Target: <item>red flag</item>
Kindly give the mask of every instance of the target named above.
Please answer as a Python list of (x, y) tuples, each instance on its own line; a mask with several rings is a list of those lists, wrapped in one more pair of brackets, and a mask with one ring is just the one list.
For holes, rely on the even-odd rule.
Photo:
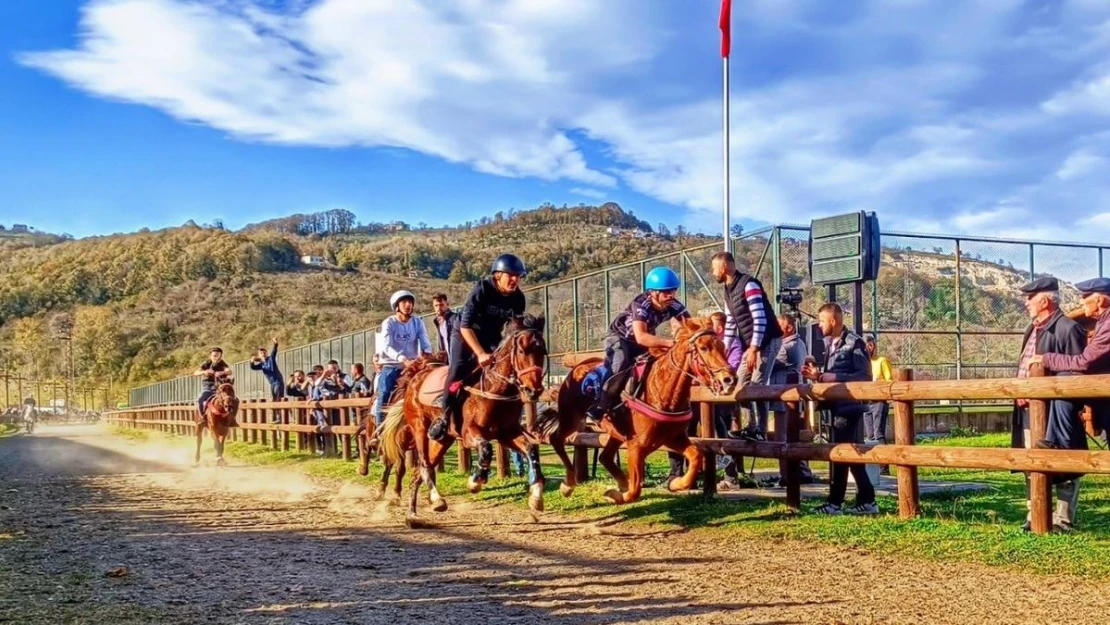
[(728, 57), (730, 52), (730, 44), (731, 0), (722, 0), (721, 10), (719, 22), (719, 26), (722, 33), (721, 52), (722, 57)]

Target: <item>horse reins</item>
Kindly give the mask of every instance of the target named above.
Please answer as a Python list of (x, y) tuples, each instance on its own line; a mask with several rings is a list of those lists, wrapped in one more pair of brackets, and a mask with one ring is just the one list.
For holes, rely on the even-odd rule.
[[(521, 391), (527, 390), (521, 387), (520, 377), (537, 371), (544, 372), (546, 367), (535, 365), (519, 369), (515, 361), (515, 348), (511, 349), (508, 355), (504, 354), (505, 347), (512, 344), (519, 335), (527, 333), (539, 334), (539, 330), (527, 328), (512, 333), (502, 345), (494, 353), (493, 361), (485, 372), (493, 378)], [(468, 392), (486, 399), (497, 401), (509, 401), (524, 400), (523, 396), (499, 395), (485, 390), (484, 388), (461, 384)], [(513, 371), (509, 376), (505, 376), (496, 371), (494, 367), (508, 357)], [(459, 382), (464, 383), (476, 373), (483, 371), (483, 367), (479, 364)]]
[[(702, 329), (695, 333), (686, 341), (688, 348), (685, 353), (692, 355), (694, 372), (693, 374), (675, 360), (676, 349), (668, 350), (668, 363), (682, 374), (696, 381), (701, 377), (700, 373), (706, 373), (713, 375), (723, 370), (728, 369), (727, 365), (722, 367), (711, 367), (698, 352), (695, 343), (700, 338), (706, 336), (715, 336), (711, 329)], [(708, 386), (711, 393), (715, 396), (723, 396), (722, 390), (715, 377), (712, 377)]]

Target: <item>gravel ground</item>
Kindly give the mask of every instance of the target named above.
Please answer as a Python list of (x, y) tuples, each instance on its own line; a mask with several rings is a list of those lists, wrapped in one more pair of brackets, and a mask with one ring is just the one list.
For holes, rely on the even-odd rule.
[(662, 531), (646, 526), (584, 521), (549, 515), (537, 523), (518, 507), (476, 505), (458, 498), (432, 529), (410, 530), (402, 526), (400, 509), (370, 501), (370, 490), (356, 480), (342, 484), (262, 467), (190, 468), (182, 452), (116, 437), (96, 426), (70, 426), (0, 439), (0, 623), (201, 623), (288, 624), (363, 623), (396, 625), (410, 623), (661, 623), (686, 625), (708, 623), (1105, 623), (1106, 584), (1074, 578), (1024, 575), (974, 565), (930, 563), (796, 542), (728, 541), (712, 530)]

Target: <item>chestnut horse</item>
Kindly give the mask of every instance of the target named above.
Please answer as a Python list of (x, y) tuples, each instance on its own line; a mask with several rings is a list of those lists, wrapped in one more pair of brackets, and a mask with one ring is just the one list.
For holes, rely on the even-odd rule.
[[(614, 504), (632, 503), (640, 497), (644, 481), (646, 457), (662, 446), (682, 453), (690, 463), (686, 473), (667, 484), (671, 491), (688, 490), (696, 481), (704, 456), (690, 441), (687, 430), (693, 416), (690, 404), (690, 389), (695, 378), (717, 395), (727, 395), (735, 389), (737, 379), (728, 364), (723, 343), (713, 332), (708, 322), (702, 319), (685, 319), (676, 335), (674, 347), (649, 351), (652, 359), (640, 384), (642, 390), (635, 399), (624, 394), (624, 406), (602, 422), (602, 427), (609, 437), (600, 455), (601, 462), (617, 482), (618, 488), (607, 491), (604, 496)], [(578, 364), (568, 374), (558, 390), (556, 410), (545, 410), (536, 424), (564, 464), (567, 476), (559, 488), (564, 496), (570, 496), (576, 485), (574, 467), (565, 450), (566, 438), (582, 429), (585, 411), (595, 400), (582, 392), (582, 380), (603, 361), (595, 358)], [(614, 462), (622, 442), (627, 446), (628, 475)]]
[[(533, 511), (542, 511), (544, 479), (540, 466), (538, 445), (526, 436), (521, 421), (524, 401), (534, 402), (542, 391), (546, 346), (543, 336), (544, 317), (526, 315), (514, 318), (506, 325), (503, 340), (493, 353), (492, 363), (481, 370), (476, 383), (466, 387), (468, 396), (462, 406), (463, 423), (462, 444), (478, 450), (478, 467), (468, 480), (468, 491), (476, 494), (488, 480), (493, 453), (491, 441), (497, 441), (524, 454), (529, 460), (529, 504)], [(450, 435), (442, 442), (430, 440), (427, 435), (429, 424), (443, 411), (421, 397), (430, 393), (423, 382), (437, 369), (427, 368), (414, 374), (404, 389), (404, 396), (392, 405), (380, 430), (383, 463), (397, 465), (403, 460), (405, 436), (401, 429), (408, 427), (416, 450), (416, 461), (408, 512), (408, 524), (413, 525), (416, 518), (416, 504), (420, 485), (426, 483), (434, 511), (441, 512), (447, 510), (447, 504), (437, 490), (435, 469), (456, 438)]]
[(226, 464), (223, 458), (225, 441), (231, 424), (237, 414), (239, 406), (239, 399), (235, 396), (234, 387), (228, 383), (223, 383), (218, 388), (216, 394), (206, 403), (203, 417), (197, 420), (195, 466), (199, 466), (203, 433), (206, 427), (212, 435), (217, 456), (217, 466), (222, 466)]
[[(381, 449), (385, 443), (381, 438), (372, 413), (368, 410), (361, 414), (362, 431), (358, 438), (360, 461), (357, 471), (359, 475), (366, 476), (369, 472), (370, 452), (378, 452), (383, 462), (383, 470), (376, 498), (381, 499), (386, 493), (391, 473), (396, 470), (395, 486), (393, 490), (399, 499), (402, 489), (402, 482), (406, 473), (409, 452), (415, 452), (415, 442), (411, 428), (405, 425), (390, 431), (391, 445), (399, 446), (400, 452), (395, 454), (396, 460), (387, 459)], [(404, 395), (413, 378), (420, 372), (435, 366), (442, 366), (446, 364), (446, 354), (441, 353), (428, 357), (420, 357), (410, 362), (399, 377), (391, 396), (386, 403), (391, 405)]]

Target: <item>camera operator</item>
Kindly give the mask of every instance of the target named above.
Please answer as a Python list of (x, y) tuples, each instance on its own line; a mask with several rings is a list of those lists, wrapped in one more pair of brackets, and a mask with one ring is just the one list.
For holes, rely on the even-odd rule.
[[(825, 363), (822, 372), (809, 360), (802, 366), (802, 377), (816, 382), (837, 383), (856, 381), (871, 381), (871, 364), (863, 339), (845, 327), (842, 308), (835, 301), (823, 305), (818, 312), (818, 323), (824, 337), (825, 349)], [(851, 514), (878, 514), (879, 510), (875, 502), (875, 494), (864, 465), (852, 464), (830, 463), (830, 491), (827, 503), (816, 510), (818, 514), (838, 515), (844, 512)], [(832, 414), (832, 443), (859, 443), (859, 425), (867, 405), (857, 401), (822, 402), (818, 409), (829, 410)], [(857, 491), (856, 504), (842, 511), (847, 485), (848, 470), (856, 481)]]

